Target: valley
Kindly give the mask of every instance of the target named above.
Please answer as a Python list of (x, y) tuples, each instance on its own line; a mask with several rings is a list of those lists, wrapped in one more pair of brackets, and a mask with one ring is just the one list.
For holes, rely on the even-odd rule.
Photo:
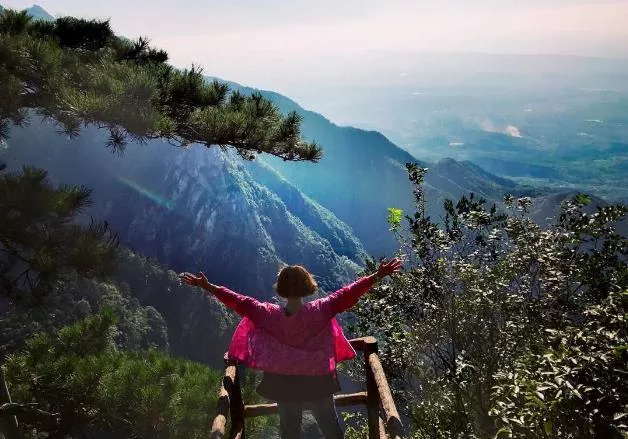
[(390, 77), (386, 83), (342, 88), (322, 86), (316, 95), (303, 91), (294, 91), (303, 101), (342, 122), (382, 132), (393, 142), (424, 161), (433, 163), (448, 157), (461, 161), (468, 160), (497, 175), (514, 180), (523, 187), (545, 188), (557, 191), (580, 191), (589, 192), (612, 201), (626, 201), (628, 188), (628, 115), (628, 64), (625, 60), (576, 57), (527, 56), (472, 54), (419, 54), (404, 63), (392, 64), (404, 73), (403, 77)]

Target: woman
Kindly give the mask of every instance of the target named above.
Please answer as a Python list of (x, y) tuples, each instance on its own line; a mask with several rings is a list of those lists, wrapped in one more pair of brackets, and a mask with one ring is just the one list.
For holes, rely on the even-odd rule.
[(327, 439), (341, 439), (343, 435), (333, 401), (333, 394), (340, 390), (336, 372), (337, 363), (355, 357), (355, 353), (335, 318), (336, 314), (348, 310), (356, 304), (360, 297), (369, 291), (373, 284), (384, 277), (400, 271), (402, 262), (395, 258), (388, 262), (382, 261), (377, 271), (354, 282), (323, 298), (306, 303), (302, 299), (313, 294), (318, 287), (311, 274), (302, 266), (287, 266), (280, 270), (275, 287), (278, 295), (286, 299), (285, 306), (262, 302), (210, 283), (202, 272), (198, 276), (188, 273), (181, 274), (182, 279), (189, 285), (198, 286), (215, 297), (243, 317), (234, 334), (227, 355), (250, 367), (261, 370), (265, 373), (257, 391), (263, 397), (277, 401), (280, 418), (281, 435), (283, 439), (298, 439), (300, 435), (303, 404), (308, 404), (320, 428)]

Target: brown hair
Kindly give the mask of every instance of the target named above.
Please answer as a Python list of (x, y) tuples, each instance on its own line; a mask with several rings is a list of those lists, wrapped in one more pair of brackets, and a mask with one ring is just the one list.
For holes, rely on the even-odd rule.
[(313, 277), (303, 266), (298, 265), (284, 266), (279, 272), (275, 286), (278, 295), (284, 298), (297, 297), (303, 297), (313, 294), (317, 288), (317, 284)]

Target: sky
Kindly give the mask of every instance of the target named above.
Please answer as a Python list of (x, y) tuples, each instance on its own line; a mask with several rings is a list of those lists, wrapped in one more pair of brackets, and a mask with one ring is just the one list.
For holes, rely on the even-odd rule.
[[(110, 20), (116, 33), (130, 37), (147, 36), (154, 45), (167, 50), (174, 66), (200, 65), (208, 74), (254, 86), (284, 92), (325, 82), (349, 83), (359, 81), (368, 72), (380, 71), (402, 77), (407, 73), (404, 66), (421, 54), (436, 53), (556, 54), (628, 59), (628, 27), (624, 24), (628, 13), (628, 0), (441, 0), (437, 1), (403, 0), (204, 0), (117, 0), (97, 1), (75, 0), (38, 0), (38, 4), (55, 16), (69, 15)], [(18, 8), (31, 7), (32, 0), (0, 0), (4, 6)]]

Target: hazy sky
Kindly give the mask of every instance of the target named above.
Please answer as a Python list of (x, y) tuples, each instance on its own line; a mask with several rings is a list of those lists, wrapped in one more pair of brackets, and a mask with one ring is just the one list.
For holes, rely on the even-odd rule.
[[(153, 0), (39, 0), (38, 4), (55, 16), (68, 15), (110, 19), (115, 32), (131, 37), (148, 36), (154, 44), (168, 51), (173, 64), (183, 67), (195, 63), (204, 67), (206, 73), (255, 86), (285, 91), (293, 85), (302, 86), (312, 81), (360, 74), (365, 70), (383, 68), (388, 55), (391, 66), (417, 52), (464, 52), (538, 54), (558, 54), (628, 58), (628, 1), (588, 0), (323, 0), (181, 0), (177, 1)], [(3, 5), (16, 8), (32, 6), (32, 0), (0, 0)], [(375, 58), (379, 65), (372, 65)]]

